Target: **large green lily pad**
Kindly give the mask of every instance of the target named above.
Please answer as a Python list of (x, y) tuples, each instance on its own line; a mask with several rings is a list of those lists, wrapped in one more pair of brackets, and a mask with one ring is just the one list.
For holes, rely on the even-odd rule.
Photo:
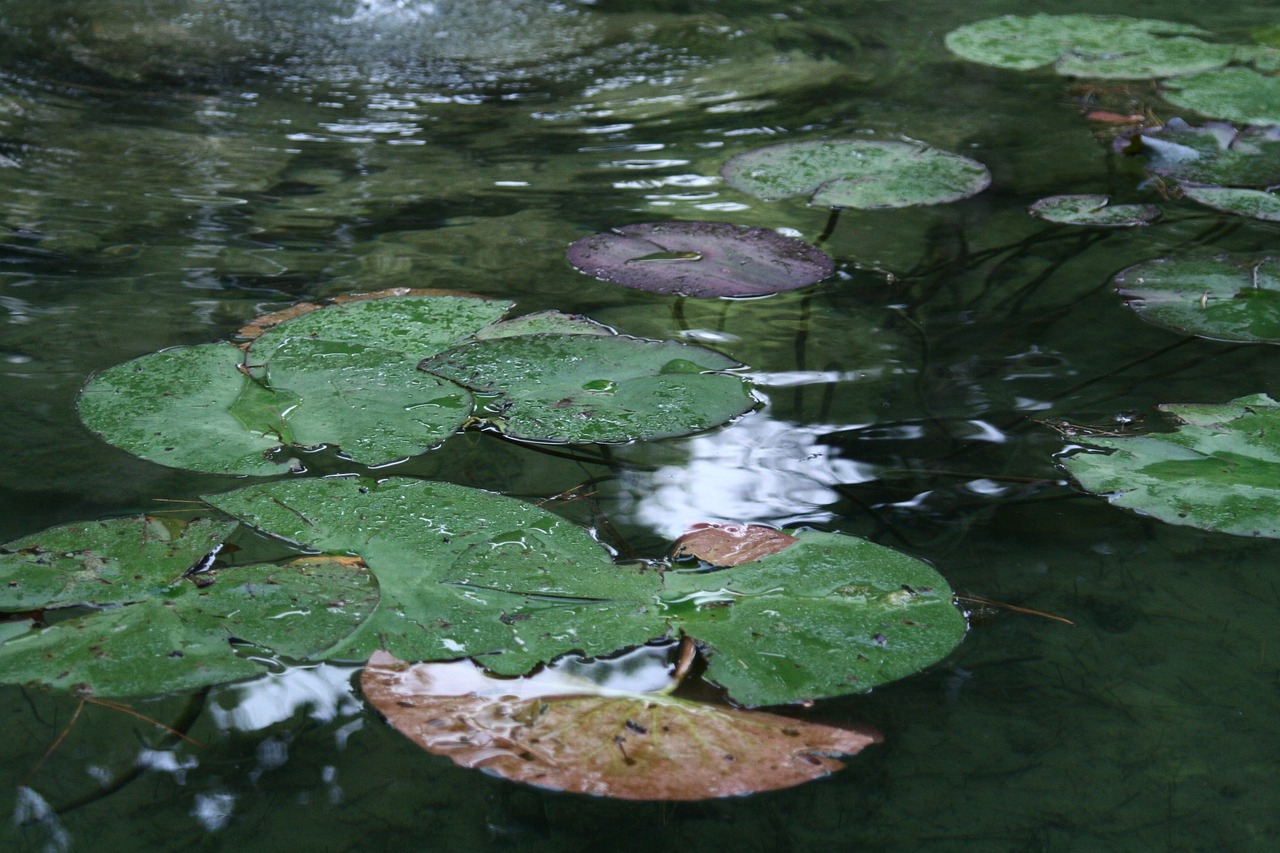
[(1144, 130), (1130, 137), (1117, 138), (1116, 147), (1125, 154), (1144, 153), (1148, 155), (1147, 171), (1177, 183), (1231, 187), (1270, 187), (1280, 183), (1280, 140), (1268, 129), (1252, 128), (1238, 129), (1228, 124), (1213, 121), (1197, 128), (1176, 117), (1161, 128)]
[(802, 288), (829, 277), (835, 269), (832, 259), (814, 246), (766, 228), (742, 226), (719, 222), (665, 222), (627, 225), (577, 240), (567, 251), (567, 258), (574, 267), (599, 279), (642, 290), (698, 297), (757, 296)]
[(377, 651), (360, 677), (366, 699), (398, 730), (427, 751), (446, 756), (460, 766), (478, 768), (507, 779), (554, 790), (633, 800), (695, 800), (781, 789), (819, 778), (845, 766), (832, 756), (853, 755), (882, 737), (868, 727), (836, 728), (780, 715), (688, 701), (657, 692), (622, 691), (574, 676), (562, 661), (524, 679), (496, 679), (467, 661), (409, 664)]
[(534, 506), (500, 496), (448, 484), (393, 479), (381, 482), (329, 479), (269, 483), (207, 498), (216, 506), (269, 533), (308, 548), (361, 555), (378, 578), (382, 594), (379, 610), (333, 653), (359, 658), (381, 648), (407, 660), (439, 660), (471, 656), (498, 673), (519, 674), (569, 651), (596, 656), (682, 632), (702, 642), (708, 661), (707, 677), (726, 687), (736, 700), (747, 705), (779, 704), (863, 691), (922, 669), (946, 655), (962, 638), (966, 625), (944, 580), (926, 564), (862, 539), (803, 531), (790, 548), (726, 570), (658, 570), (648, 565), (618, 565), (585, 531)]
[(1128, 227), (1148, 224), (1161, 216), (1161, 211), (1156, 206), (1131, 204), (1111, 205), (1109, 196), (1098, 194), (1077, 194), (1052, 196), (1038, 200), (1029, 207), (1029, 212), (1038, 218), (1058, 224), (1085, 225), (1097, 227)]
[(1052, 65), (1059, 75), (1120, 79), (1138, 79), (1193, 74), (1224, 66), (1234, 58), (1235, 46), (1206, 42), (1196, 37), (1207, 33), (1196, 26), (1165, 21), (1115, 16), (1077, 14), (1061, 15), (1038, 14), (1029, 16), (1006, 16), (984, 20), (955, 29), (944, 38), (948, 49), (963, 59), (986, 65), (1017, 70), (1028, 70)]
[(1193, 110), (1205, 116), (1254, 125), (1280, 125), (1280, 78), (1242, 67), (1232, 67), (1193, 76), (1166, 81), (1163, 85), (1165, 98), (1177, 106)]
[(757, 404), (748, 384), (738, 377), (721, 371), (740, 366), (732, 359), (702, 347), (619, 336), (569, 335), (538, 335), (472, 342), (421, 362), (421, 369), (485, 394), (501, 394), (496, 417), (507, 436), (537, 441), (615, 443), (690, 434), (718, 426), (752, 409)]
[(1261, 393), (1217, 405), (1166, 404), (1160, 407), (1183, 423), (1175, 432), (1116, 438), (1091, 437), (1080, 440), (1105, 452), (1078, 452), (1061, 460), (1085, 490), (1107, 498), (1111, 503), (1170, 523), (1243, 536), (1280, 538), (1280, 403)]
[(1276, 273), (1277, 260), (1269, 257), (1245, 259), (1225, 255), (1210, 258), (1158, 259), (1138, 264), (1119, 273), (1115, 278), (1116, 290), (1145, 321), (1181, 332), (1217, 340), (1272, 343), (1280, 343), (1280, 276)]
[(13, 636), (0, 643), (0, 679), (8, 683), (34, 684), (102, 696), (149, 695), (189, 689), (260, 675), (265, 669), (259, 654), (238, 653), (233, 639), (293, 659), (323, 658), (330, 646), (353, 631), (372, 610), (379, 593), (367, 570), (356, 560), (309, 557), (282, 565), (257, 565), (211, 570), (192, 578), (184, 576), (235, 524), (197, 520), (187, 524), (143, 517), (58, 527), (4, 545), (0, 557), (0, 610), (58, 609), (83, 604), (92, 609)]
[(811, 204), (836, 208), (881, 209), (946, 203), (966, 198), (988, 187), (991, 175), (983, 163), (916, 142), (887, 142), (847, 139), (839, 140), (783, 143), (736, 155), (726, 162), (720, 172), (730, 186), (768, 201), (807, 195)]

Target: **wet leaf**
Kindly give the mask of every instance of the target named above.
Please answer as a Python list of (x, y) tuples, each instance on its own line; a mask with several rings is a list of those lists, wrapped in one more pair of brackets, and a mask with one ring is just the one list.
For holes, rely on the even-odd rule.
[[(199, 575), (200, 583), (183, 576), (234, 524), (197, 520), (187, 525), (142, 517), (55, 528), (5, 545), (0, 567), (7, 594), (0, 607), (11, 610), (66, 608), (80, 603), (91, 608), (0, 642), (0, 680), (107, 696), (161, 694), (260, 675), (272, 662), (261, 654), (276, 654), (295, 659), (323, 658), (330, 646), (355, 630), (375, 606), (379, 594), (365, 566), (349, 558), (305, 558), (282, 565), (258, 565), (218, 568)], [(258, 654), (238, 651), (232, 641), (253, 644)]]
[(1115, 278), (1117, 292), (1145, 321), (1184, 333), (1217, 340), (1272, 343), (1280, 343), (1280, 276), (1276, 272), (1277, 260), (1269, 257), (1245, 259), (1225, 255), (1211, 258), (1160, 259), (1145, 262), (1122, 271)]
[(546, 334), (579, 334), (605, 336), (617, 334), (614, 329), (578, 314), (567, 314), (557, 311), (544, 311), (504, 320), (481, 329), (475, 335), (476, 339), (484, 340), (525, 335)]
[(1052, 65), (1059, 75), (1120, 79), (1137, 79), (1192, 74), (1227, 65), (1235, 54), (1235, 46), (1209, 43), (1195, 37), (1207, 33), (1196, 26), (1157, 20), (1082, 14), (1059, 15), (1040, 14), (992, 18), (963, 26), (947, 34), (945, 42), (949, 50), (964, 59), (986, 65), (1017, 70), (1027, 70)]
[(773, 528), (756, 525), (734, 525), (711, 523), (692, 524), (689, 532), (678, 538), (671, 549), (674, 557), (694, 557), (712, 565), (726, 567), (740, 565), (782, 550), (799, 540), (794, 537)]
[(1280, 403), (1261, 393), (1220, 404), (1167, 404), (1160, 407), (1182, 422), (1176, 432), (1112, 438), (1090, 437), (1080, 441), (1107, 452), (1076, 452), (1061, 461), (1084, 489), (1116, 505), (1175, 524), (1238, 535), (1280, 538)]
[(835, 264), (825, 253), (805, 242), (778, 234), (774, 230), (712, 222), (670, 222), (628, 225), (578, 240), (569, 247), (567, 255), (572, 266), (601, 280), (648, 291), (700, 297), (755, 296), (802, 288), (831, 276)]
[(1108, 196), (1097, 194), (1053, 196), (1041, 199), (1031, 205), (1028, 211), (1038, 218), (1059, 224), (1088, 225), (1098, 227), (1123, 227), (1149, 224), (1161, 216), (1161, 211), (1153, 205), (1138, 205), (1134, 204), (1112, 205)]
[(836, 208), (878, 209), (938, 204), (964, 199), (981, 191), (990, 184), (990, 174), (984, 165), (971, 159), (914, 142), (881, 142), (866, 140), (835, 140), (785, 143), (738, 154), (725, 163), (720, 172), (730, 187), (769, 200), (809, 195), (811, 204)]
[(236, 526), (236, 522), (197, 518), (189, 521), (148, 517), (129, 517), (96, 522), (73, 523), (52, 528), (0, 545), (0, 611), (21, 611), (89, 604), (100, 605), (125, 604), (151, 596), (169, 585), (203, 557), (221, 546), (224, 539)]
[(624, 336), (541, 335), (472, 342), (423, 361), (419, 368), (480, 393), (502, 395), (496, 407), (503, 431), (510, 436), (534, 441), (615, 443), (691, 434), (719, 426), (757, 405), (748, 384), (736, 376), (720, 372), (738, 365), (733, 360), (707, 349), (678, 343), (643, 340)]
[[(611, 591), (626, 590), (636, 570), (616, 567), (603, 547), (587, 531), (536, 506), (488, 492), (450, 484), (395, 478), (379, 481), (342, 478), (273, 482), (206, 497), (211, 504), (270, 534), (300, 546), (340, 554), (359, 554), (377, 578), (382, 595), (378, 609), (360, 630), (344, 641), (331, 656), (360, 661), (380, 647), (406, 659), (435, 660), (510, 652), (512, 671), (523, 672), (535, 663), (574, 649), (592, 655), (609, 653), (622, 646), (611, 635), (599, 646), (583, 634), (581, 644), (556, 636), (523, 635), (524, 611), (562, 603), (588, 607)], [(519, 573), (517, 581), (503, 586), (452, 568), (459, 555), (474, 547)], [(528, 594), (552, 597), (530, 605)]]
[(1182, 187), (1183, 196), (1196, 202), (1220, 211), (1266, 221), (1280, 221), (1280, 195), (1270, 191), (1219, 187), (1203, 187), (1186, 185)]
[(448, 757), (457, 764), (547, 789), (633, 800), (695, 800), (781, 789), (827, 775), (845, 766), (832, 756), (854, 754), (882, 738), (870, 728), (836, 728), (777, 715), (691, 702), (656, 693), (631, 694), (600, 690), (589, 682), (565, 677), (555, 666), (527, 679), (495, 679), (468, 662), (411, 665), (378, 652), (365, 668), (360, 684), (367, 699), (394, 727), (427, 751)]
[[(144, 459), (167, 466), (221, 474), (274, 475), (288, 470), (269, 456), (286, 441), (278, 421), (266, 416), (254, 425), (247, 425), (235, 414), (243, 394), (258, 394), (260, 389), (246, 389), (250, 382), (238, 369), (244, 355), (230, 343), (213, 343), (160, 351), (110, 368), (94, 376), (82, 391), (78, 400), (79, 415), (87, 427), (107, 442)], [(269, 400), (259, 400), (263, 412), (275, 409)]]
[(1186, 184), (1198, 184), (1225, 187), (1269, 187), (1280, 183), (1280, 133), (1271, 128), (1238, 128), (1215, 121), (1196, 128), (1179, 119), (1173, 119), (1165, 127), (1145, 130), (1132, 136), (1118, 138), (1116, 145), (1124, 153), (1144, 153), (1148, 155), (1147, 171), (1166, 179)]
[(805, 532), (786, 550), (718, 572), (658, 570), (648, 565), (618, 565), (585, 530), (527, 503), (465, 487), (393, 478), (379, 483), (356, 479), (300, 480), (269, 483), (206, 498), (218, 507), (271, 534), (303, 546), (330, 552), (360, 554), (377, 577), (382, 596), (379, 610), (331, 656), (357, 658), (381, 647), (401, 658), (426, 661), (476, 656), (491, 671), (515, 675), (571, 651), (595, 657), (683, 632), (701, 642), (708, 657), (708, 678), (725, 686), (736, 701), (749, 705), (777, 704), (859, 692), (917, 671), (943, 658), (963, 638), (965, 623), (944, 580), (930, 566), (887, 548), (854, 537)]
[(1163, 85), (1165, 99), (1177, 106), (1193, 110), (1209, 117), (1254, 125), (1280, 125), (1280, 78), (1242, 67), (1232, 67), (1194, 76), (1166, 81)]

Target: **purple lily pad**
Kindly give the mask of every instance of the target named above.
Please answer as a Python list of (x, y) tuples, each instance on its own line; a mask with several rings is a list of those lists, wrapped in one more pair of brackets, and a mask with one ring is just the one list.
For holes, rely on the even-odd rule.
[(571, 265), (595, 278), (629, 287), (661, 293), (710, 298), (756, 296), (801, 288), (829, 277), (835, 269), (832, 259), (814, 246), (768, 229), (716, 222), (697, 221), (633, 224), (587, 237), (574, 242), (566, 252)]

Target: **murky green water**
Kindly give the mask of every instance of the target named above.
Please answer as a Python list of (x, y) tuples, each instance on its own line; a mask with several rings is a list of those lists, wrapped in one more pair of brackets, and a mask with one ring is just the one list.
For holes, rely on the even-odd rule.
[[(768, 406), (712, 435), (615, 449), (610, 467), (539, 452), (473, 432), (394, 470), (541, 499), (590, 481), (596, 496), (558, 507), (624, 551), (656, 556), (690, 521), (751, 520), (857, 533), (930, 560), (960, 592), (1061, 615), (1075, 624), (979, 607), (968, 639), (943, 666), (871, 694), (818, 704), (814, 718), (871, 722), (887, 739), (823, 782), (756, 798), (674, 806), (601, 801), (516, 787), (419, 753), (363, 706), (348, 669), (324, 666), (134, 707), (191, 733), (193, 747), (122, 713), (90, 705), (52, 755), (40, 762), (77, 707), (69, 698), (0, 687), (0, 844), (15, 850), (466, 850), (1272, 850), (1280, 837), (1280, 656), (1276, 545), (1171, 527), (1119, 511), (1058, 483), (1061, 438), (1038, 419), (1106, 424), (1164, 401), (1219, 400), (1277, 388), (1275, 350), (1192, 340), (1141, 323), (1108, 289), (1111, 274), (1132, 263), (1169, 254), (1270, 250), (1280, 242), (1275, 226), (1223, 218), (1179, 202), (1152, 228), (1105, 232), (1048, 228), (1025, 215), (1026, 204), (1052, 193), (1105, 191), (1124, 201), (1157, 198), (1134, 163), (1114, 158), (1080, 114), (1084, 98), (1125, 99), (1124, 91), (956, 63), (940, 47), (948, 29), (995, 14), (1033, 11), (1017, 2), (538, 2), (483, 0), (8, 0), (0, 3), (0, 416), (6, 461), (0, 468), (0, 542), (59, 522), (154, 510), (234, 483), (157, 467), (103, 445), (77, 424), (73, 397), (90, 373), (161, 347), (220, 339), (255, 314), (299, 299), (412, 284), (515, 298), (520, 309), (579, 311), (630, 334), (701, 341), (748, 363)], [(819, 235), (828, 215), (797, 202), (763, 203), (724, 187), (716, 173), (726, 157), (775, 140), (861, 135), (906, 135), (983, 160), (995, 175), (988, 192), (954, 206), (844, 215), (826, 248), (840, 260), (838, 278), (802, 292), (754, 300), (684, 302), (616, 288), (576, 273), (562, 257), (568, 242), (614, 225), (664, 219), (712, 219)], [(1277, 2), (1235, 2), (1230, 9), (1160, 0), (1133, 13), (1197, 23), (1235, 42), (1276, 19)], [(1106, 2), (1040, 2), (1035, 11), (1118, 11)], [(1131, 92), (1163, 118), (1176, 114), (1140, 83)]]

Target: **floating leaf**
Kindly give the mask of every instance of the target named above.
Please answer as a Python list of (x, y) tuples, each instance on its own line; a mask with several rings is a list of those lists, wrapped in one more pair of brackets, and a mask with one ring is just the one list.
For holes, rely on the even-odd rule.
[(756, 525), (732, 525), (712, 523), (699, 523), (691, 526), (688, 532), (676, 540), (672, 548), (673, 555), (677, 557), (694, 557), (712, 565), (726, 567), (740, 565), (783, 550), (796, 542), (796, 538), (773, 528)]
[(543, 311), (504, 320), (481, 329), (475, 335), (476, 339), (485, 340), (507, 337), (540, 334), (580, 334), (606, 336), (617, 334), (614, 329), (578, 314), (566, 314), (556, 311)]
[(1217, 340), (1280, 343), (1280, 277), (1274, 272), (1276, 260), (1269, 257), (1247, 260), (1224, 255), (1210, 258), (1160, 259), (1138, 264), (1119, 273), (1115, 279), (1117, 291), (1144, 320), (1176, 331)]
[(1232, 67), (1194, 76), (1166, 81), (1163, 85), (1165, 99), (1177, 106), (1196, 111), (1206, 116), (1255, 125), (1280, 125), (1280, 79), (1248, 68)]
[(1025, 71), (1053, 64), (1057, 72), (1066, 76), (1131, 79), (1192, 74), (1227, 65), (1235, 54), (1235, 46), (1208, 43), (1190, 36), (1205, 35), (1205, 31), (1190, 25), (1157, 20), (1081, 14), (1059, 15), (1038, 14), (1030, 16), (1003, 16), (965, 25), (947, 34), (945, 42), (949, 50), (964, 59), (985, 65)]
[[(525, 594), (558, 595), (560, 590), (547, 584), (571, 582), (583, 597), (607, 598), (611, 592), (635, 595), (631, 580), (637, 570), (615, 567), (607, 552), (585, 530), (536, 506), (492, 493), (450, 484), (393, 478), (380, 482), (342, 478), (267, 483), (205, 498), (211, 504), (272, 535), (302, 547), (342, 554), (360, 554), (377, 578), (382, 593), (378, 611), (332, 655), (360, 661), (379, 647), (411, 660), (438, 660), (508, 651), (513, 658), (522, 653), (509, 671), (523, 672), (537, 662), (574, 649), (592, 655), (609, 653), (622, 646), (611, 635), (599, 646), (584, 635), (582, 644), (532, 635), (522, 648), (516, 641), (520, 611), (529, 606)], [(495, 561), (512, 555), (522, 574), (509, 592), (451, 569), (458, 556), (473, 546), (486, 550)]]
[(378, 651), (362, 673), (361, 686), (366, 698), (394, 727), (427, 751), (446, 756), (457, 764), (548, 789), (634, 800), (694, 800), (781, 789), (824, 776), (845, 766), (831, 756), (854, 754), (882, 738), (870, 728), (835, 728), (777, 715), (691, 702), (656, 693), (633, 694), (600, 688), (584, 679), (567, 677), (556, 664), (527, 679), (495, 679), (468, 662), (411, 665)]
[[(630, 597), (650, 584), (647, 596), (635, 601), (617, 600), (609, 609), (599, 602), (520, 610), (519, 635), (531, 640), (557, 634), (571, 637), (605, 629), (604, 620), (613, 621), (617, 636), (634, 645), (680, 632), (699, 641), (708, 660), (707, 678), (725, 687), (736, 701), (749, 706), (782, 704), (865, 691), (928, 667), (949, 653), (963, 636), (966, 625), (944, 580), (930, 566), (893, 550), (853, 537), (806, 531), (787, 549), (732, 568), (709, 572), (668, 570), (657, 579), (652, 572), (631, 578)], [(554, 566), (552, 554), (495, 555), (489, 548), (472, 548), (452, 570), (459, 579), (487, 589), (514, 590), (526, 583), (523, 562)], [(482, 661), (509, 673), (500, 656)], [(575, 579), (567, 574), (557, 595), (572, 589)]]
[(1161, 217), (1161, 211), (1156, 206), (1134, 204), (1110, 205), (1109, 196), (1098, 194), (1082, 194), (1053, 196), (1041, 199), (1031, 205), (1028, 211), (1033, 215), (1046, 221), (1063, 224), (1115, 227), (1145, 225)]
[(195, 520), (186, 526), (171, 520), (129, 518), (94, 524), (61, 526), (5, 545), (0, 568), (7, 587), (0, 608), (28, 609), (38, 600), (42, 609), (83, 604), (95, 608), (0, 642), (0, 679), (8, 683), (36, 684), (98, 695), (145, 695), (189, 689), (259, 675), (267, 662), (236, 651), (233, 639), (293, 658), (322, 657), (331, 645), (352, 632), (372, 610), (379, 594), (366, 569), (353, 559), (306, 558), (283, 565), (260, 565), (223, 568), (201, 575), (201, 585), (183, 575), (233, 524)]
[(267, 483), (208, 498), (216, 506), (269, 533), (308, 548), (361, 555), (377, 577), (382, 595), (380, 609), (332, 654), (354, 658), (382, 647), (401, 658), (427, 661), (477, 656), (490, 670), (515, 675), (570, 651), (597, 656), (682, 632), (701, 641), (708, 658), (708, 677), (726, 687), (737, 701), (750, 705), (779, 704), (863, 691), (927, 667), (943, 657), (961, 640), (966, 625), (944, 580), (925, 563), (855, 537), (805, 532), (786, 550), (720, 572), (655, 570), (646, 565), (618, 567), (585, 530), (531, 505), (461, 486), (392, 478), (379, 483), (354, 479), (302, 480)]
[(198, 518), (190, 521), (146, 517), (75, 523), (50, 528), (0, 546), (0, 611), (24, 611), (92, 603), (96, 605), (126, 604), (155, 594), (158, 589), (168, 585), (204, 556), (218, 548), (237, 523)]
[(719, 426), (757, 405), (748, 384), (736, 376), (719, 372), (739, 365), (733, 360), (704, 348), (672, 342), (647, 341), (623, 336), (542, 335), (506, 338), (469, 343), (421, 362), (420, 368), (484, 394), (502, 394), (497, 415), (507, 436), (537, 441), (614, 443), (684, 435)]
[(628, 225), (578, 240), (568, 248), (567, 258), (574, 267), (596, 278), (636, 289), (698, 297), (755, 296), (801, 288), (829, 277), (835, 269), (832, 259), (814, 246), (768, 229), (713, 222), (672, 222)]
[(767, 200), (809, 195), (811, 204), (839, 208), (877, 209), (946, 203), (966, 198), (985, 189), (990, 183), (990, 172), (979, 162), (916, 142), (877, 142), (862, 139), (782, 143), (740, 154), (726, 162), (720, 172), (732, 187)]
[(1280, 403), (1261, 393), (1218, 405), (1167, 404), (1160, 407), (1183, 422), (1176, 432), (1112, 438), (1090, 437), (1081, 441), (1110, 453), (1078, 452), (1061, 460), (1065, 466), (1087, 491), (1107, 498), (1113, 504), (1171, 523), (1237, 535), (1280, 538)]
[(1280, 221), (1280, 196), (1273, 192), (1261, 190), (1214, 187), (1182, 186), (1182, 192), (1185, 197), (1204, 205), (1220, 211), (1266, 221)]
[(1117, 138), (1116, 146), (1123, 154), (1146, 153), (1149, 157), (1146, 170), (1156, 175), (1176, 182), (1230, 187), (1269, 187), (1280, 183), (1280, 134), (1269, 128), (1249, 128), (1239, 130), (1229, 124), (1213, 122), (1194, 128), (1181, 119), (1173, 119), (1165, 127), (1144, 130), (1134, 136)]
[(253, 426), (246, 425), (236, 413), (244, 395), (260, 393), (238, 369), (244, 355), (230, 343), (215, 343), (160, 351), (110, 368), (96, 375), (83, 389), (78, 400), (79, 415), (87, 427), (110, 443), (141, 458), (167, 466), (214, 473), (264, 475), (279, 474), (288, 469), (270, 458), (286, 439), (279, 434), (280, 425), (266, 417)]

